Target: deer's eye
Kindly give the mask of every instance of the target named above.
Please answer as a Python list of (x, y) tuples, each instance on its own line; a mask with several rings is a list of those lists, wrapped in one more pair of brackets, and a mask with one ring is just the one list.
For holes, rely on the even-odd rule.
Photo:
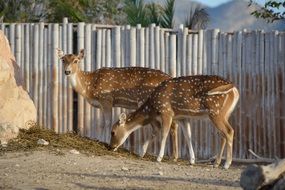
[(78, 64), (78, 60), (74, 60), (74, 64)]
[(61, 59), (62, 63), (65, 63), (65, 60), (63, 59)]
[(111, 133), (111, 136), (114, 136), (115, 134), (115, 132), (113, 130)]

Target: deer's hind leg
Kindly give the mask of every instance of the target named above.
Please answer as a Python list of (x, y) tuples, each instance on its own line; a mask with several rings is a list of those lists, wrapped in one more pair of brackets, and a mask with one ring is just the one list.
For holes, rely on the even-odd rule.
[(186, 140), (186, 144), (187, 142), (189, 152), (190, 160), (189, 159), (190, 164), (195, 164), (195, 154), (193, 149), (192, 138), (191, 126), (189, 120), (183, 120), (182, 125), (183, 123), (182, 129), (184, 136)]
[(174, 120), (171, 125), (170, 132), (171, 137), (172, 153), (171, 157), (172, 157), (174, 161), (177, 161), (178, 157), (178, 122), (177, 124)]
[(210, 117), (216, 128), (220, 131), (222, 138), (220, 152), (219, 152), (215, 162), (214, 166), (217, 167), (219, 166), (221, 161), (225, 145), (227, 145), (227, 150), (226, 161), (224, 167), (226, 169), (228, 169), (230, 167), (232, 160), (232, 155), (233, 141), (234, 131), (233, 129), (228, 122), (224, 117)]

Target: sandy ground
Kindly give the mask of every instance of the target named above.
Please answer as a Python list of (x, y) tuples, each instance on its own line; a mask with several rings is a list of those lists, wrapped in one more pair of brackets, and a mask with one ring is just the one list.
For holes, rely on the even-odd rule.
[(36, 190), (55, 189), (100, 189), (107, 190), (136, 189), (140, 190), (151, 189), (188, 189), (199, 189), (203, 190), (210, 189), (228, 190), (241, 189), (239, 185), (239, 177), (244, 167), (240, 166), (232, 166), (228, 171), (221, 168), (214, 168), (210, 165), (201, 165), (191, 166), (187, 164), (146, 161), (139, 159), (132, 159), (125, 157), (117, 157), (108, 155), (102, 156), (79, 154), (73, 154), (66, 150), (51, 151), (43, 150), (42, 151), (6, 153), (0, 156), (0, 189), (32, 189)]

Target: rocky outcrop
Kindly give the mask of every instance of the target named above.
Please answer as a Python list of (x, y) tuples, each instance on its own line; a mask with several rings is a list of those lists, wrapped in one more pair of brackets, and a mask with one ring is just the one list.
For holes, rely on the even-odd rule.
[(27, 129), (31, 126), (30, 124), (36, 121), (37, 117), (36, 113), (36, 109), (31, 99), (28, 94), (23, 88), (23, 78), (22, 78), (19, 66), (16, 63), (15, 58), (12, 53), (10, 48), (9, 43), (3, 32), (0, 30), (0, 87), (0, 140), (2, 143), (12, 138), (14, 138), (18, 135), (19, 129)]

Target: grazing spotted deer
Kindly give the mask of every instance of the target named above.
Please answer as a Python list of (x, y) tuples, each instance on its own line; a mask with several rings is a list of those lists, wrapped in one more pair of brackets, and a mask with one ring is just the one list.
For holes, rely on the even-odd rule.
[[(65, 55), (62, 50), (58, 49), (57, 52), (59, 57), (64, 65), (64, 71), (70, 82), (74, 90), (82, 96), (93, 106), (102, 109), (104, 121), (103, 127), (111, 125), (111, 121), (112, 107), (120, 107), (130, 109), (137, 109), (147, 98), (161, 82), (172, 77), (161, 71), (147, 68), (137, 67), (115, 68), (103, 68), (90, 72), (80, 70), (79, 62), (84, 58), (84, 50), (82, 49), (78, 55), (70, 54)], [(173, 155), (174, 159), (178, 159), (178, 154), (177, 129), (177, 125), (174, 123), (171, 128), (173, 140)], [(144, 157), (148, 144), (153, 140), (152, 136), (144, 143), (142, 155)], [(153, 133), (156, 133), (158, 125), (156, 121), (151, 123), (153, 129)]]
[(234, 131), (228, 121), (230, 115), (235, 107), (239, 98), (239, 94), (237, 88), (230, 82), (218, 76), (198, 75), (200, 76), (189, 76), (169, 79), (161, 83), (149, 97), (143, 105), (134, 112), (127, 115), (124, 113), (121, 114), (119, 120), (113, 126), (111, 133), (111, 137), (110, 146), (116, 151), (118, 147), (122, 145), (127, 138), (132, 132), (149, 123), (154, 121), (161, 122), (162, 137), (159, 154), (156, 161), (161, 161), (164, 154), (166, 139), (169, 132), (172, 121), (192, 117), (208, 117), (219, 131), (222, 138), (220, 150), (215, 162), (216, 167), (220, 165), (221, 160), (225, 145), (227, 145), (227, 150), (226, 161), (224, 167), (226, 170), (231, 165), (232, 159), (232, 150)]

